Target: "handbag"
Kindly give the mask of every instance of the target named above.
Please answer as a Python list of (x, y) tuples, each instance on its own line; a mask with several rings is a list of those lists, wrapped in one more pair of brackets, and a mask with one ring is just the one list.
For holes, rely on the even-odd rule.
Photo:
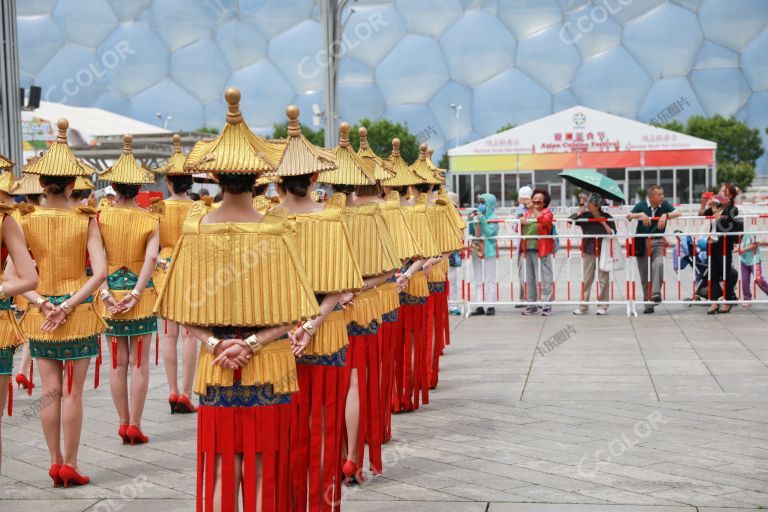
[[(483, 259), (485, 257), (484, 246), (484, 240), (480, 239), (473, 239), (470, 244), (471, 252), (472, 256), (479, 259)], [(483, 237), (482, 233), (480, 223), (476, 221), (473, 227), (474, 233), (476, 237)]]
[[(607, 272), (623, 270), (625, 266), (625, 255), (620, 243), (617, 239), (602, 238), (601, 243), (599, 261), (599, 270), (602, 271)], [(610, 241), (612, 240), (616, 241), (613, 245), (613, 250), (611, 251)]]

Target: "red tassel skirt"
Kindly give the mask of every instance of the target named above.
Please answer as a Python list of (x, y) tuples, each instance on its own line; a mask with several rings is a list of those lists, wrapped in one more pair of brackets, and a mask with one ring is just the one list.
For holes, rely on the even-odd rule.
[(447, 343), (448, 321), (448, 295), (444, 283), (429, 283), (430, 290), (430, 294), (427, 300), (427, 319), (425, 333), (427, 357), (428, 357), (428, 373), (427, 377), (428, 381), (429, 389), (436, 389), (439, 375), (439, 358), (444, 352), (445, 347)]
[(357, 369), (357, 374), (359, 401), (359, 424), (356, 465), (362, 469), (364, 449), (367, 443), (372, 473), (379, 474), (383, 471), (382, 467), (380, 401), (381, 396), (380, 382), (379, 343), (380, 331), (375, 334), (355, 335), (350, 335), (350, 344), (348, 349), (345, 380), (347, 389), (350, 384), (351, 369)]
[[(260, 498), (262, 512), (291, 512), (289, 434), (291, 415), (290, 396), (281, 395), (280, 405), (232, 405), (237, 401), (260, 399), (259, 395), (266, 386), (241, 386), (236, 382), (235, 386), (210, 388), (206, 401), (202, 398), (198, 410), (198, 445), (196, 512), (212, 512), (214, 508), (214, 488), (217, 456), (221, 458), (221, 512), (233, 512), (238, 498), (235, 475), (236, 456), (242, 456), (242, 499), (244, 512), (255, 512)], [(257, 489), (257, 479), (260, 475), (261, 489)], [(275, 398), (267, 393), (267, 400)], [(219, 405), (206, 405), (217, 401)], [(257, 463), (257, 456), (260, 460), (260, 469)]]
[(299, 392), (293, 396), (290, 432), (291, 454), (291, 482), (294, 512), (335, 512), (340, 510), (341, 495), (342, 436), (347, 389), (347, 373), (345, 366), (321, 364), (305, 364), (300, 361), (297, 367)]
[(394, 413), (417, 410), (421, 399), (425, 405), (429, 403), (429, 389), (427, 377), (428, 361), (426, 346), (427, 304), (423, 303), (402, 303), (399, 312), (399, 317), (392, 340), (395, 345), (395, 388), (392, 407)]
[(381, 394), (380, 405), (381, 410), (380, 415), (381, 421), (380, 436), (382, 443), (386, 443), (390, 441), (392, 437), (392, 409), (391, 405), (395, 386), (395, 334), (397, 327), (398, 309), (383, 315), (380, 329), (379, 344), (380, 374), (380, 390)]

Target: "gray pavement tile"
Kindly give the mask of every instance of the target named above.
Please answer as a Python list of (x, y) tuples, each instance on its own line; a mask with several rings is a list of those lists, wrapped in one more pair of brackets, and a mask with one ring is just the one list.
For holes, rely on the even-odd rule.
[(695, 512), (697, 508), (682, 506), (647, 506), (604, 504), (522, 504), (497, 503), (491, 503), (487, 512)]
[(32, 499), (27, 499), (19, 501), (14, 500), (8, 501), (0, 501), (0, 510), (11, 512), (39, 512), (44, 509), (47, 512), (82, 512), (92, 509), (92, 506), (100, 500), (88, 499), (50, 500)]
[(390, 512), (395, 509), (404, 512), (485, 512), (487, 507), (486, 503), (450, 502), (429, 503), (424, 501), (397, 501), (396, 504), (387, 501), (381, 502), (368, 501), (364, 502), (352, 502), (344, 505), (345, 512)]

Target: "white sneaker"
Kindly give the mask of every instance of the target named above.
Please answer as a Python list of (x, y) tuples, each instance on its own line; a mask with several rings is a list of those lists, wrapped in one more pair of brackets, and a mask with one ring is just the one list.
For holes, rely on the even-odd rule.
[(575, 315), (584, 315), (588, 313), (588, 310), (585, 310), (580, 308), (573, 311), (574, 316)]
[(596, 312), (596, 314), (601, 316), (606, 315), (607, 315), (607, 309), (605, 308), (598, 308)]

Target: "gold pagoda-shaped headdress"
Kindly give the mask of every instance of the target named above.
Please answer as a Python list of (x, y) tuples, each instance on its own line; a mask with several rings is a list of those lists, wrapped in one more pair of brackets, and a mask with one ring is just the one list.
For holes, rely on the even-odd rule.
[(340, 125), (340, 134), (339, 145), (335, 147), (332, 151), (335, 158), (337, 168), (328, 171), (320, 172), (317, 182), (335, 185), (351, 185), (355, 186), (368, 185), (374, 185), (376, 182), (373, 171), (375, 163), (371, 160), (360, 157), (353, 149), (350, 143), (349, 134), (350, 128), (349, 124), (345, 122)]
[(201, 173), (215, 173), (249, 174), (274, 170), (269, 162), (270, 156), (266, 152), (269, 148), (267, 141), (256, 136), (249, 128), (245, 122), (239, 107), (241, 94), (239, 89), (230, 86), (225, 93), (225, 98), (228, 104), (226, 123), (221, 133), (214, 140), (203, 142), (198, 142), (187, 157), (183, 167), (186, 174)]
[(17, 181), (12, 171), (14, 165), (13, 161), (9, 160), (0, 154), (0, 191), (4, 192), (7, 194), (11, 195), (15, 194), (14, 190), (17, 186)]
[[(34, 195), (43, 194), (44, 190), (39, 181), (39, 177), (29, 174), (25, 174), (21, 179), (16, 182), (15, 188), (13, 190), (13, 194), (18, 195)], [(36, 159), (41, 157), (32, 157)]]
[(439, 168), (434, 162), (432, 158), (434, 151), (432, 148), (428, 148), (426, 162), (429, 168), (430, 168), (437, 179), (440, 180), (441, 184), (445, 184), (446, 180), (446, 169)]
[(22, 170), (25, 174), (33, 174), (42, 176), (65, 177), (87, 176), (89, 174), (76, 158), (68, 144), (67, 139), (67, 131), (69, 127), (69, 122), (62, 118), (57, 122), (58, 134), (56, 141), (49, 148), (47, 152), (40, 157), (31, 159), (29, 162)]
[(4, 170), (9, 171), (13, 168), (14, 164), (14, 162), (0, 154), (0, 171)]
[(182, 175), (189, 174), (184, 171), (185, 156), (181, 144), (181, 136), (178, 134), (173, 134), (173, 150), (172, 154), (165, 165), (159, 167), (151, 170), (156, 174), (160, 174), (169, 176), (176, 175)]
[(132, 135), (126, 134), (123, 138), (124, 144), (122, 153), (118, 160), (110, 167), (103, 172), (99, 177), (102, 180), (114, 183), (118, 183), (132, 185), (138, 185), (154, 183), (154, 175), (148, 170), (139, 165), (132, 151), (132, 143), (133, 139)]
[(394, 176), (394, 173), (390, 171), (389, 164), (380, 158), (369, 146), (367, 128), (363, 126), (358, 129), (359, 141), (359, 146), (357, 154), (366, 160), (371, 162), (373, 166), (373, 174), (376, 181), (386, 180)]
[(290, 104), (285, 111), (288, 118), (287, 139), (278, 142), (264, 141), (268, 145), (281, 151), (279, 158), (275, 163), (275, 170), (269, 173), (282, 177), (312, 174), (317, 172), (330, 171), (336, 168), (334, 151), (318, 147), (311, 143), (302, 133), (298, 119), (300, 111), (298, 107)]
[(427, 163), (427, 146), (424, 142), (420, 148), (420, 152), (417, 160), (410, 166), (410, 170), (421, 179), (421, 184), (439, 185), (441, 182)]
[(75, 183), (73, 190), (77, 191), (84, 190), (93, 190), (95, 187), (89, 178), (83, 177), (77, 177)]
[(390, 169), (395, 174), (390, 178), (381, 182), (382, 186), (399, 187), (415, 185), (423, 183), (423, 179), (414, 173), (400, 155), (400, 140), (396, 138), (392, 140), (392, 154), (384, 161), (390, 165)]

